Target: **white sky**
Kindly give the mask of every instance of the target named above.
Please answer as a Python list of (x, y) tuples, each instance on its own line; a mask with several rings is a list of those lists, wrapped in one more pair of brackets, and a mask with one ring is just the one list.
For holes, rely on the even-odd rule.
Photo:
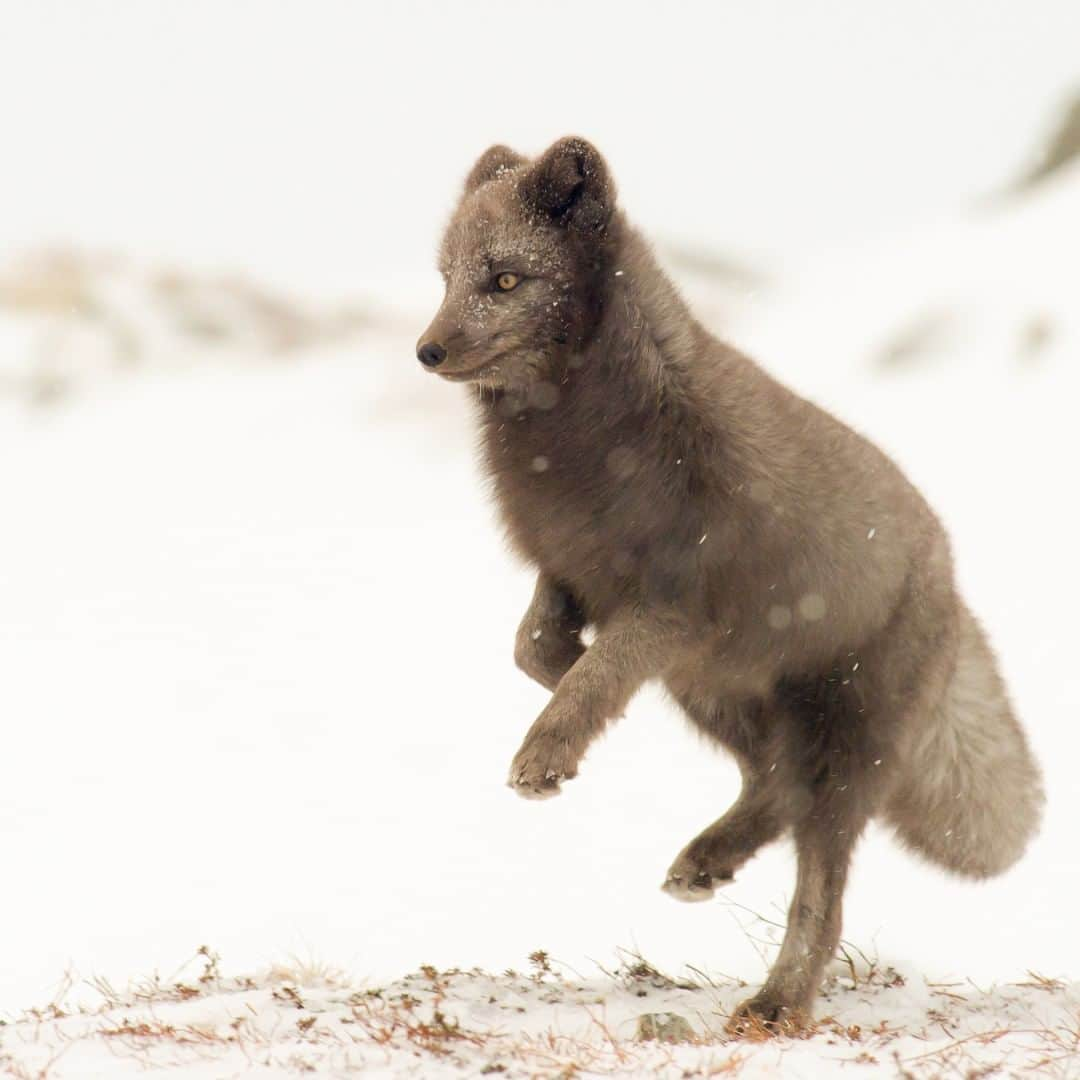
[(0, 0), (0, 130), (3, 134), (0, 246), (67, 240), (233, 267), (335, 288), (430, 266), (438, 229), (471, 160), (493, 140), (535, 151), (570, 130), (591, 137), (610, 158), (630, 213), (657, 234), (763, 257), (781, 258), (949, 211), (1008, 176), (1030, 153), (1064, 95), (1080, 82), (1080, 6), (1072, 0), (1021, 3), (836, 0), (818, 4), (756, 0), (721, 4), (546, 3), (147, 3), (143, 0), (18, 3)]

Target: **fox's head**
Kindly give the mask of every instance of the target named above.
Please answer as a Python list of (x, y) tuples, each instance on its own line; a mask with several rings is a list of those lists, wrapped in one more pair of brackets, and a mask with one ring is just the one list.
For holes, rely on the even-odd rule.
[(483, 388), (513, 391), (548, 401), (557, 380), (596, 326), (610, 275), (615, 191), (603, 159), (591, 144), (580, 138), (566, 136), (532, 162), (504, 146), (491, 146), (474, 165), (440, 247), (439, 268), (445, 283), (444, 303), (418, 342), (417, 356), (426, 368), (452, 380), (477, 382)]

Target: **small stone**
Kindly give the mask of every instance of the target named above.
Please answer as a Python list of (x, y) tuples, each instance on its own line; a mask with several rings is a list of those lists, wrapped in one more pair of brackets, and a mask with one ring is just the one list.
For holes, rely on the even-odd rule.
[(696, 1037), (694, 1030), (688, 1021), (678, 1013), (649, 1013), (638, 1016), (635, 1038), (638, 1041), (656, 1041), (670, 1043), (683, 1043), (695, 1041)]

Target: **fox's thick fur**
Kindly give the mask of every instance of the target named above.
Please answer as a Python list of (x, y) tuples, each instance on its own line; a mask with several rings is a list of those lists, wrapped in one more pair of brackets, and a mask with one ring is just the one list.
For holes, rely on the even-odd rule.
[[(1040, 773), (1010, 706), (986, 638), (954, 587), (948, 540), (937, 518), (895, 465), (869, 441), (787, 389), (696, 321), (620, 209), (606, 164), (589, 142), (566, 137), (533, 161), (494, 146), (474, 166), (442, 245), (446, 299), (420, 344), (423, 362), (446, 378), (474, 384), (487, 464), (511, 542), (539, 570), (535, 594), (517, 636), (516, 662), (553, 693), (511, 765), (510, 784), (525, 797), (548, 797), (575, 774), (588, 746), (647, 679), (661, 679), (695, 725), (736, 757), (745, 782), (737, 803), (685, 847), (669, 869), (664, 889), (683, 901), (708, 898), (764, 844), (791, 832), (798, 852), (798, 877), (784, 944), (765, 984), (734, 1019), (784, 1026), (807, 1013), (840, 935), (842, 897), (852, 849), (871, 816), (890, 822), (905, 845), (954, 872), (979, 878), (999, 873), (1017, 861), (1037, 826), (1042, 800)], [(591, 646), (580, 640), (585, 626), (596, 628)]]

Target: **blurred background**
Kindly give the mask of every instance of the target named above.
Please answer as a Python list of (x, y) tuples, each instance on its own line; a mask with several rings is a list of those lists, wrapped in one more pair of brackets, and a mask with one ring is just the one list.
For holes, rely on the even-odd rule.
[(752, 916), (782, 913), (794, 879), (786, 846), (762, 854), (718, 904), (680, 908), (657, 890), (671, 857), (735, 797), (734, 765), (699, 743), (660, 694), (646, 691), (558, 801), (521, 804), (502, 785), (511, 756), (545, 696), (512, 668), (512, 636), (532, 586), (502, 546), (474, 455), (467, 393), (423, 376), (413, 344), (441, 298), (434, 248), (472, 160), (494, 141), (534, 154), (563, 133), (586, 135), (607, 155), (625, 206), (704, 321), (786, 381), (882, 444), (926, 491), (953, 535), (962, 586), (989, 630), (1048, 778), (1047, 826), (1023, 865), (980, 888), (945, 880), (874, 830), (863, 843), (847, 907), (846, 938), (906, 969), (994, 981), (1028, 970), (1077, 974), (1080, 952), (1071, 916), (1080, 890), (1075, 763), (1080, 745), (1075, 401), (1080, 382), (1080, 10), (1074, 2), (577, 4), (70, 2), (0, 0), (0, 721), (0, 820), (4, 905), (0, 1010), (46, 1000), (66, 969), (122, 977), (175, 966), (205, 942), (235, 971), (293, 953), (375, 977), (424, 963), (518, 967), (538, 947), (582, 969), (636, 944), (655, 962), (761, 978), (774, 932)]

